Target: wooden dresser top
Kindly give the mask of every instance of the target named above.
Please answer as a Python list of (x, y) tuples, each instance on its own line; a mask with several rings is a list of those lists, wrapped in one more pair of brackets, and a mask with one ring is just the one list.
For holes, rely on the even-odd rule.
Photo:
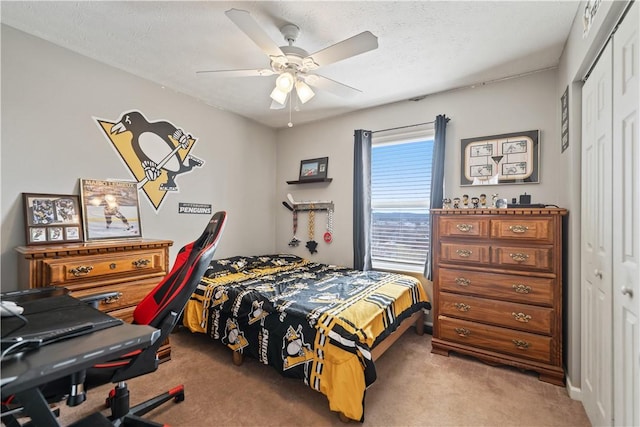
[(55, 245), (44, 245), (22, 246), (16, 247), (17, 252), (24, 255), (25, 258), (37, 258), (76, 255), (93, 254), (105, 252), (113, 252), (162, 247), (167, 247), (172, 245), (174, 241), (168, 240), (146, 239), (123, 239), (119, 240), (109, 240), (80, 243), (70, 243)]
[(565, 208), (481, 208), (475, 209), (431, 209), (430, 211), (432, 215), (565, 215), (569, 213)]

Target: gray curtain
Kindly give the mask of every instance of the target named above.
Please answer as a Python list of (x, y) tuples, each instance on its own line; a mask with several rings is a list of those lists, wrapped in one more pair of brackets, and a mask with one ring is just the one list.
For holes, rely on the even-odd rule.
[[(432, 170), (430, 200), (430, 208), (435, 209), (442, 208), (443, 204), (444, 190), (444, 163), (445, 157), (446, 127), (447, 123), (450, 119), (443, 115), (437, 115), (435, 122), (435, 132), (432, 163)], [(429, 250), (425, 266), (425, 277), (430, 280), (432, 275), (431, 267), (432, 259), (432, 248), (433, 246), (432, 233), (430, 233), (429, 246)], [(430, 222), (430, 228), (432, 231), (432, 225)]]
[(355, 130), (354, 137), (354, 151), (353, 204), (353, 239), (354, 261), (354, 269), (367, 271), (371, 269), (370, 237), (371, 233), (371, 141), (372, 134), (370, 130)]

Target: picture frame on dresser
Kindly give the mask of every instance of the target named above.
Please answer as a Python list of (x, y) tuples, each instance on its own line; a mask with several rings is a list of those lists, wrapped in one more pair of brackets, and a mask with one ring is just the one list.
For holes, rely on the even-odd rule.
[(25, 235), (27, 245), (33, 245), (78, 242), (83, 242), (83, 228), (79, 198), (78, 195), (30, 193), (22, 193), (25, 219)]
[(90, 241), (114, 239), (129, 239), (142, 237), (142, 230), (140, 216), (137, 181), (117, 180), (80, 179), (81, 201), (85, 240)]
[(460, 186), (468, 186), (514, 184), (528, 184), (539, 183), (539, 130), (526, 131), (461, 139), (461, 159)]

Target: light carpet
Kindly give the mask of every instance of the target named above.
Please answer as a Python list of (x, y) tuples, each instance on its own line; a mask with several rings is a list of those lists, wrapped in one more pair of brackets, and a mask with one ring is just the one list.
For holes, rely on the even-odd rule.
[[(449, 357), (431, 354), (431, 335), (418, 336), (412, 327), (376, 362), (378, 379), (367, 391), (365, 402), (365, 426), (591, 426), (580, 402), (570, 399), (565, 388), (539, 381), (536, 374), (508, 367), (494, 367), (472, 358), (451, 353)], [(306, 386), (302, 381), (283, 377), (273, 369), (247, 357), (241, 366), (232, 365), (230, 350), (205, 336), (181, 330), (171, 335), (172, 360), (160, 365), (157, 372), (128, 381), (133, 405), (180, 384), (185, 384), (186, 400), (180, 403), (168, 402), (146, 415), (150, 419), (173, 426), (346, 426), (335, 413), (330, 411), (326, 397)], [(89, 391), (87, 402), (75, 408), (62, 406), (60, 421), (65, 425), (90, 412), (102, 409), (110, 385)]]

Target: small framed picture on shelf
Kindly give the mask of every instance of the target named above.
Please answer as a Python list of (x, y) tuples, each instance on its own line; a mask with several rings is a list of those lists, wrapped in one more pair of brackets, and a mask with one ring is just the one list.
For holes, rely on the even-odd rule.
[(111, 239), (119, 239), (138, 238), (142, 237), (137, 183), (132, 181), (82, 179), (80, 181), (82, 208), (84, 223), (85, 240), (89, 241)]
[(328, 157), (324, 157), (312, 159), (302, 160), (300, 166), (299, 181), (319, 180), (327, 179), (328, 165)]
[(22, 193), (25, 217), (26, 245), (59, 243), (82, 242), (83, 238), (81, 214), (81, 209), (78, 195), (46, 194)]

